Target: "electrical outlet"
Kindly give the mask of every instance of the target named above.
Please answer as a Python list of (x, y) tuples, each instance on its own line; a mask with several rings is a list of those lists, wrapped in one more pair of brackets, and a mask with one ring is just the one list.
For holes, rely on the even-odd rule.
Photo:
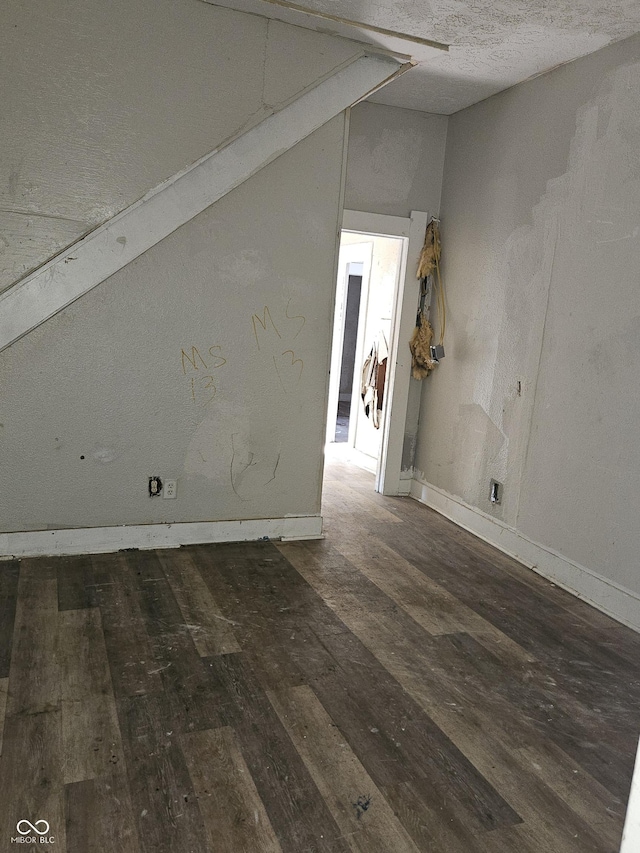
[(503, 487), (501, 483), (491, 478), (490, 485), (490, 494), (489, 498), (491, 503), (496, 504), (501, 504), (502, 496), (502, 489)]
[(149, 495), (151, 497), (158, 497), (162, 494), (163, 484), (161, 478), (158, 476), (151, 476), (148, 481)]
[(177, 495), (177, 480), (165, 480), (164, 484), (163, 499), (175, 499)]

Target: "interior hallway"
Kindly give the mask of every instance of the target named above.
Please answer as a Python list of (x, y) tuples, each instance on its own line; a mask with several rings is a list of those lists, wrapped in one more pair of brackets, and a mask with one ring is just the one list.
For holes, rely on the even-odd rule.
[(640, 723), (640, 637), (552, 585), (413, 500), (375, 495), (372, 475), (333, 460), (327, 467), (324, 506), (327, 539), (319, 542), (231, 544), (71, 558), (31, 559), (0, 563), (0, 706), (7, 701), (0, 771), (0, 845), (8, 851), (19, 820), (48, 821), (57, 853), (188, 853), (343, 851), (459, 853), (617, 853)]

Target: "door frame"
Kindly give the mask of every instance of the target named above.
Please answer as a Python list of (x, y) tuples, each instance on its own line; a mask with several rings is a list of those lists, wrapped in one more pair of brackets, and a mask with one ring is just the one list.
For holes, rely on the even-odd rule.
[[(335, 418), (331, 413), (336, 412), (338, 407), (340, 390), (340, 379), (344, 342), (348, 285), (351, 265), (358, 262), (354, 256), (358, 253), (350, 245), (340, 246), (336, 282), (336, 290), (329, 384), (328, 401), (328, 411), (325, 443), (333, 442), (336, 428)], [(371, 254), (363, 261), (362, 282), (370, 276)]]
[(401, 478), (411, 374), (411, 358), (409, 343), (414, 327), (419, 298), (419, 285), (416, 272), (428, 219), (428, 212), (412, 211), (409, 218), (369, 213), (360, 211), (344, 210), (341, 230), (396, 237), (404, 237), (400, 273), (398, 277), (394, 297), (382, 429), (381, 450), (378, 462), (375, 483), (375, 490), (386, 495), (408, 494), (408, 489), (403, 488), (403, 484), (410, 483)]

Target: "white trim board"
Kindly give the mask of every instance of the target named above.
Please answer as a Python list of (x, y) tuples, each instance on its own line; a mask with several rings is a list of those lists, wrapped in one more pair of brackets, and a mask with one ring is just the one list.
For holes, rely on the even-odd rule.
[(0, 533), (0, 558), (71, 555), (93, 553), (109, 553), (131, 548), (141, 549), (176, 548), (183, 545), (251, 541), (266, 539), (279, 539), (283, 541), (322, 539), (322, 515), (265, 519), (157, 524)]
[(592, 570), (572, 561), (555, 551), (526, 537), (522, 533), (446, 492), (414, 476), (411, 486), (411, 496), (521, 563), (552, 582), (634, 630), (640, 631), (640, 595), (598, 574)]
[(406, 478), (401, 476), (399, 481), (398, 492), (398, 496), (411, 496), (411, 488), (413, 480), (410, 478)]
[(245, 132), (156, 187), (136, 202), (0, 295), (0, 351), (7, 347), (125, 266), (255, 174), (286, 151), (369, 93), (412, 66), (383, 55), (373, 53), (358, 56), (339, 67), (285, 106)]
[(361, 232), (367, 234), (378, 234), (392, 236), (410, 237), (411, 219), (403, 217), (365, 212), (347, 209), (343, 210), (342, 230)]
[(405, 443), (410, 390), (412, 358), (409, 343), (415, 326), (419, 297), (419, 284), (416, 274), (428, 219), (427, 212), (411, 211), (408, 233), (404, 248), (402, 269), (394, 301), (394, 325), (389, 352), (389, 363), (392, 368), (387, 382), (383, 429), (385, 430), (385, 440), (382, 447), (379, 483), (379, 491), (385, 495), (407, 494), (406, 487), (401, 484), (403, 447)]

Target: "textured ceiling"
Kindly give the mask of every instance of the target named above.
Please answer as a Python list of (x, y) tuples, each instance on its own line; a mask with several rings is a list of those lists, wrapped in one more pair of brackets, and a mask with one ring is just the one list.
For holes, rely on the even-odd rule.
[(640, 32), (640, 0), (512, 0), (376, 0), (295, 0), (299, 5), (340, 17), (450, 45), (448, 52), (330, 22), (259, 0), (216, 0), (216, 4), (254, 12), (306, 27), (362, 40), (412, 56), (420, 64), (371, 98), (377, 102), (436, 113), (451, 114), (528, 78)]

